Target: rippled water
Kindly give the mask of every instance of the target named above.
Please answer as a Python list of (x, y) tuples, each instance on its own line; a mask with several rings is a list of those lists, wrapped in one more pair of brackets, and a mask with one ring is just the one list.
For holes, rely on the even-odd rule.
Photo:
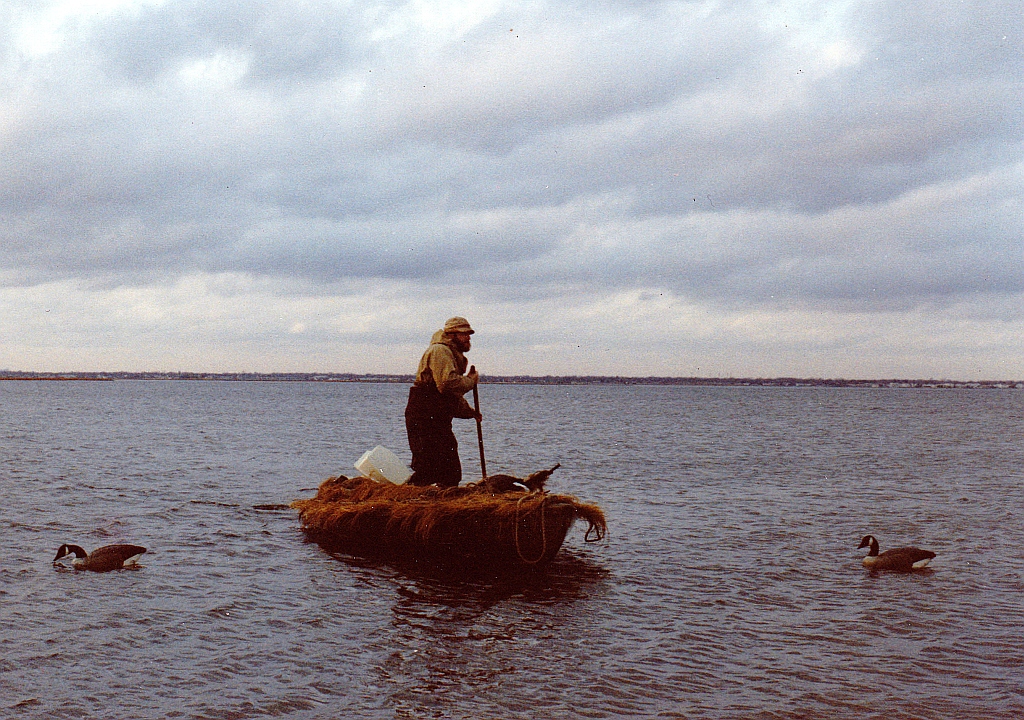
[[(311, 494), (321, 479), (350, 469), (362, 451), (381, 443), (408, 458), (402, 415), (406, 390), (401, 384), (120, 382), (0, 382), (0, 527), (5, 555), (0, 579), (0, 716), (16, 718), (336, 718), (618, 718), (1012, 718), (1024, 712), (1023, 394), (1019, 391), (548, 386), (482, 386), (488, 470), (522, 475), (561, 462), (548, 487), (602, 505), (610, 522), (605, 542), (585, 545), (578, 525), (547, 574), (512, 578), (434, 576), (326, 553), (303, 539), (294, 512), (279, 506)], [(49, 562), (62, 541), (93, 547), (121, 540), (149, 546), (143, 569), (98, 575), (57, 570)], [(872, 576), (860, 566), (859, 538), (870, 531), (883, 545), (917, 543), (939, 553), (929, 574)], [(478, 472), (475, 426), (458, 424), (467, 482)]]

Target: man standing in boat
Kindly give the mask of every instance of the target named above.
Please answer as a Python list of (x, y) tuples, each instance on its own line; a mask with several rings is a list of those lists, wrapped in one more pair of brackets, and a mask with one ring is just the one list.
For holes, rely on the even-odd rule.
[(457, 441), (452, 429), (452, 418), (480, 419), (478, 414), (463, 396), (477, 385), (478, 374), (474, 367), (467, 368), (468, 362), (464, 354), (470, 350), (473, 330), (465, 318), (453, 317), (445, 322), (444, 328), (434, 333), (428, 348), (421, 358), (405, 412), (406, 425), (414, 472), (407, 482), (414, 485), (426, 485), (435, 484), (441, 487), (455, 487), (462, 481), (462, 471)]

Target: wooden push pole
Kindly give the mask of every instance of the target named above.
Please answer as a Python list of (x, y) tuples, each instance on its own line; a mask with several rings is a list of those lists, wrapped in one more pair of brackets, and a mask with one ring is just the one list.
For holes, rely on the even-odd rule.
[(475, 383), (473, 390), (474, 409), (477, 414), (476, 420), (480, 460), (482, 479), (486, 480), (487, 476), (482, 431), (482, 424), (479, 407), (479, 395), (477, 386)]

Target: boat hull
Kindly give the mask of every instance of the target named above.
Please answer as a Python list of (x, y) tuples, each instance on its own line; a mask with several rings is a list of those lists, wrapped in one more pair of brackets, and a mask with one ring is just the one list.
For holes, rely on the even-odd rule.
[(323, 482), (314, 498), (291, 503), (298, 511), (306, 536), (327, 548), (351, 554), (407, 560), (423, 560), (464, 565), (545, 565), (555, 557), (576, 519), (588, 521), (587, 540), (602, 538), (606, 528), (604, 516), (597, 506), (585, 504), (568, 495), (527, 492), (492, 493), (483, 485), (444, 489), (383, 483), (365, 478), (336, 477)]

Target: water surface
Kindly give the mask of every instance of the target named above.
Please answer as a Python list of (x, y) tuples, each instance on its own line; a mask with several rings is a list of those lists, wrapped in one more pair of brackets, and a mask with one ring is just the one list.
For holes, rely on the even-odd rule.
[[(488, 470), (523, 475), (561, 462), (548, 487), (601, 505), (610, 520), (606, 541), (585, 545), (579, 524), (548, 573), (515, 577), (450, 577), (329, 554), (304, 540), (294, 512), (279, 506), (313, 493), (321, 479), (343, 472), (366, 450), (380, 443), (408, 459), (402, 415), (407, 388), (390, 384), (194, 382), (18, 382), (0, 382), (0, 530), (6, 557), (0, 569), (0, 716), (18, 718), (391, 718), (618, 718), (1014, 718), (1024, 714), (1022, 505), (1024, 396), (1020, 391), (802, 388), (706, 388), (639, 386), (481, 386)], [(143, 569), (98, 575), (57, 570), (49, 563), (62, 541), (93, 547), (122, 540), (149, 546)], [(870, 575), (860, 565), (859, 538), (870, 531), (884, 547), (913, 542), (938, 552), (932, 572), (908, 576)], [(467, 482), (479, 473), (475, 425), (457, 421)]]

